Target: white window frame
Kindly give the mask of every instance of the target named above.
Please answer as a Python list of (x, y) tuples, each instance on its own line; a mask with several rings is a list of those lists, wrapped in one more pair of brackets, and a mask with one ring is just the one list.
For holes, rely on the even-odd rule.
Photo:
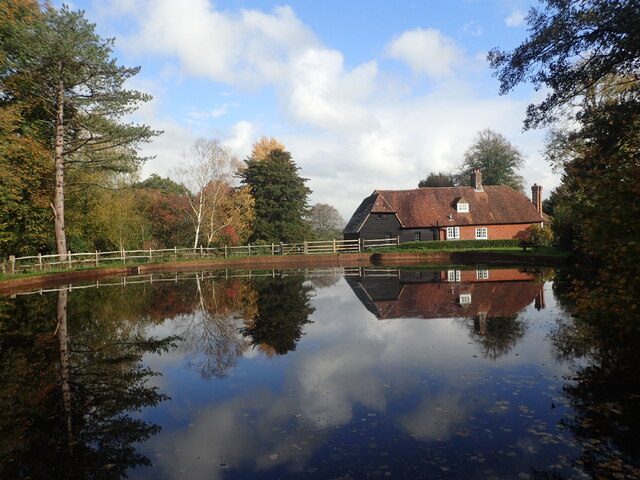
[(486, 270), (476, 270), (476, 278), (480, 280), (485, 280), (489, 278), (489, 270), (488, 270), (484, 269)]
[(479, 227), (475, 229), (475, 236), (476, 240), (484, 240), (488, 239), (488, 228), (486, 227)]
[(419, 231), (414, 231), (413, 234), (413, 240), (416, 241), (420, 241), (422, 240), (421, 236), (421, 232)]
[(447, 273), (447, 278), (448, 282), (460, 282), (461, 280), (461, 271), (459, 270), (448, 270)]
[(471, 293), (467, 293), (465, 294), (460, 294), (459, 297), (459, 303), (462, 305), (467, 305), (472, 303), (472, 298)]
[(460, 236), (459, 227), (447, 227), (447, 232), (446, 230), (447, 236), (447, 240), (459, 240)]
[(469, 204), (465, 202), (460, 202), (462, 203), (457, 203), (457, 212), (465, 213), (469, 212)]

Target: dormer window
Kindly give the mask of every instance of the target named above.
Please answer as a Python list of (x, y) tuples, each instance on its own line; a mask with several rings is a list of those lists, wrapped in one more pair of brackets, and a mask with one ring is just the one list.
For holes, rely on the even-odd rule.
[(465, 213), (469, 212), (469, 204), (465, 202), (461, 202), (457, 203), (457, 212), (461, 213)]

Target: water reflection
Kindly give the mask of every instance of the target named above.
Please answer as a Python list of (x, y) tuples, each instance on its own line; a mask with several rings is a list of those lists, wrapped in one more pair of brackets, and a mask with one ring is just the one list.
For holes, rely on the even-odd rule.
[(169, 348), (173, 338), (161, 340), (145, 337), (136, 332), (137, 328), (119, 319), (110, 322), (107, 318), (76, 316), (86, 305), (77, 309), (69, 302), (67, 289), (63, 288), (54, 296), (30, 298), (28, 302), (0, 299), (0, 352), (2, 365), (0, 403), (2, 411), (0, 454), (0, 478), (122, 478), (127, 470), (137, 466), (150, 464), (149, 458), (135, 449), (135, 444), (146, 440), (159, 431), (159, 426), (131, 416), (131, 412), (158, 404), (168, 397), (145, 383), (154, 373), (140, 363), (143, 353), (158, 353)]
[(365, 307), (380, 320), (408, 318), (430, 319), (441, 318), (456, 319), (469, 327), (471, 339), (481, 345), (486, 358), (496, 359), (512, 350), (525, 333), (526, 325), (517, 314), (534, 301), (537, 310), (544, 309), (544, 295), (543, 284), (540, 280), (541, 272), (507, 269), (490, 271), (486, 269), (437, 271), (431, 270), (401, 270), (358, 268), (346, 279), (349, 285)]
[(167, 278), (129, 279), (118, 284), (0, 300), (0, 354), (3, 360), (1, 406), (9, 415), (0, 420), (0, 477), (118, 478), (126, 474), (133, 478), (380, 478), (618, 478), (638, 476), (639, 390), (634, 360), (637, 348), (620, 337), (573, 320), (559, 282), (549, 283), (550, 273), (519, 270), (401, 270), (368, 268), (333, 271), (290, 271), (197, 273)]

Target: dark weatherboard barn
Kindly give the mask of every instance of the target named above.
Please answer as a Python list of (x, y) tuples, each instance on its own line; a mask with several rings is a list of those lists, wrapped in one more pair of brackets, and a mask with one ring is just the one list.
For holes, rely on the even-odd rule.
[(541, 208), (541, 187), (537, 185), (532, 186), (532, 200), (508, 186), (483, 186), (481, 172), (475, 170), (471, 175), (471, 187), (430, 187), (407, 190), (376, 190), (368, 197), (364, 199), (349, 221), (343, 233), (345, 239), (399, 239), (401, 243), (411, 241), (493, 239), (511, 239), (524, 238), (529, 227), (534, 224), (542, 225), (544, 221)]

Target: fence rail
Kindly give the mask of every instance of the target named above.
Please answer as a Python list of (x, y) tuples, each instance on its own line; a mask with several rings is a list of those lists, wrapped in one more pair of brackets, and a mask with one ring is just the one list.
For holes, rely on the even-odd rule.
[(96, 267), (101, 264), (162, 262), (195, 259), (217, 259), (244, 256), (297, 255), (357, 253), (372, 248), (399, 244), (399, 237), (382, 239), (369, 239), (314, 241), (308, 241), (292, 244), (261, 244), (238, 246), (227, 246), (211, 248), (207, 247), (188, 248), (129, 250), (121, 250), (102, 252), (76, 253), (68, 252), (64, 254), (42, 255), (19, 257), (11, 256), (1, 264), (1, 271), (8, 274), (62, 270), (86, 267)]

